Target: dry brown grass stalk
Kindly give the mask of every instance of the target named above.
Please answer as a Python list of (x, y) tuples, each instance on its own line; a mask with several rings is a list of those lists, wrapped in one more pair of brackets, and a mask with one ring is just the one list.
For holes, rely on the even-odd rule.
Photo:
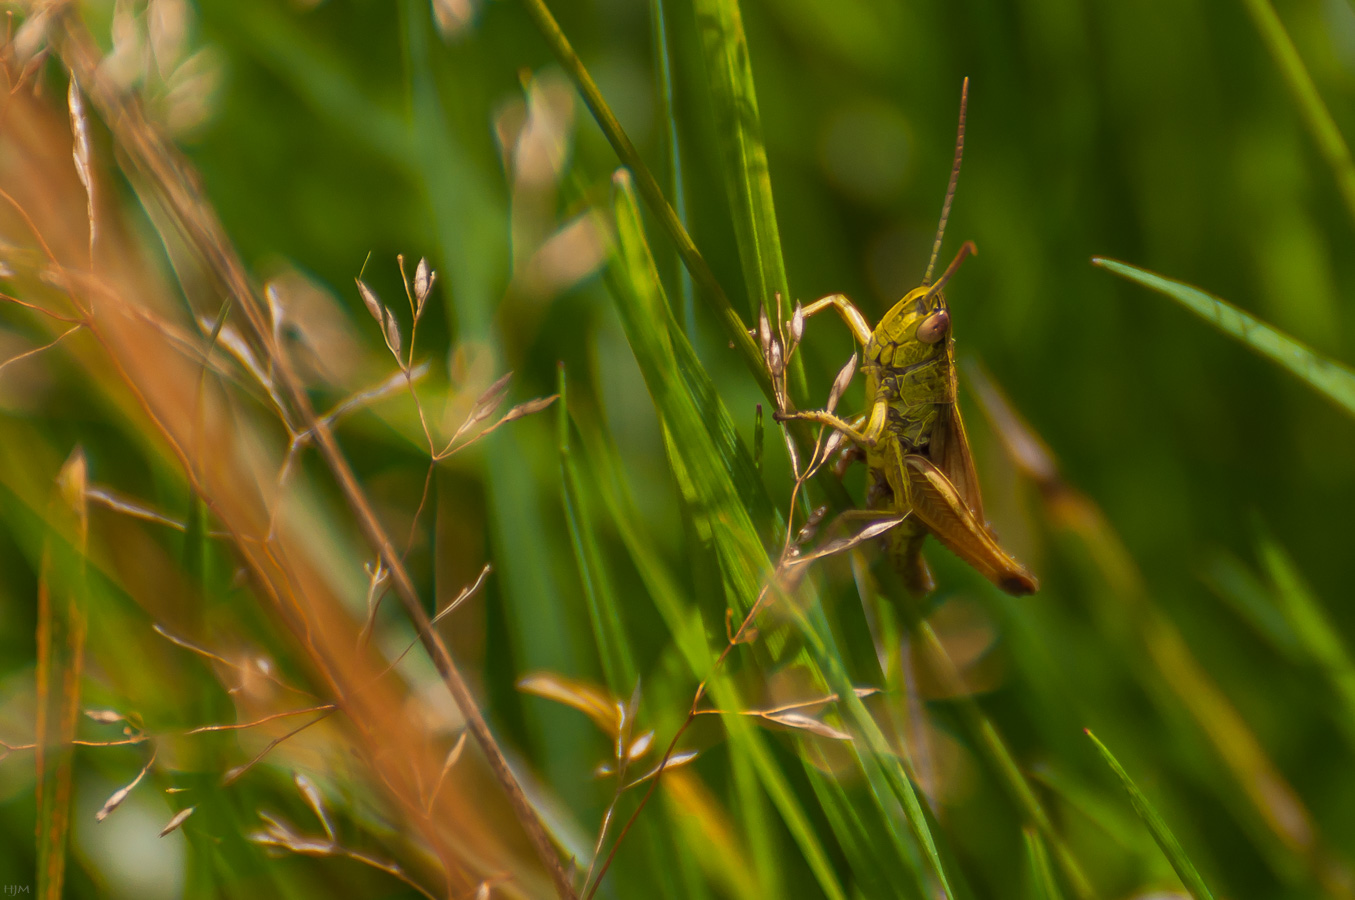
[(97, 52), (77, 21), (63, 16), (59, 52), (74, 73), (89, 85), (90, 94), (131, 165), (150, 193), (163, 203), (201, 259), (226, 289), (227, 297), (243, 311), (256, 339), (264, 348), (287, 397), (302, 422), (314, 435), (319, 449), (341, 489), (364, 535), (384, 560), (397, 593), (493, 771), (562, 897), (572, 896), (572, 889), (547, 833), (512, 772), (468, 686), (439, 635), (430, 626), (407, 570), (357, 481), (328, 424), (316, 416), (304, 388), (292, 371), (290, 362), (273, 341), (264, 310), (230, 242), (200, 193), (196, 176), (168, 142), (163, 139), (135, 103), (99, 76)]
[[(0, 214), (0, 238), (21, 252), (6, 263), (15, 266), (26, 297), (53, 322), (76, 322), (93, 339), (66, 343), (70, 355), (109, 402), (143, 427), (148, 449), (175, 462), (217, 521), (249, 574), (252, 587), (291, 632), (322, 695), (333, 701), (374, 780), (401, 811), (409, 835), (432, 850), (444, 870), (448, 894), (472, 895), (492, 880), (506, 896), (538, 896), (552, 887), (563, 898), (574, 894), (549, 838), (520, 787), (445, 645), (429, 621), (401, 559), (349, 467), (326, 419), (316, 415), (286, 353), (278, 347), (267, 311), (198, 188), (196, 177), (130, 98), (102, 76), (95, 48), (74, 19), (61, 14), (53, 37), (59, 52), (107, 127), (134, 183), (167, 213), (226, 298), (215, 333), (197, 339), (144, 258), (126, 239), (108, 204), (97, 209), (71, 163), (71, 134), (59, 125), (50, 106), (23, 90), (8, 91), (0, 115), (7, 148), (0, 183), (12, 201)], [(359, 530), (378, 552), (380, 561), (483, 756), (451, 766), (432, 738), (403, 715), (410, 690), (361, 639), (361, 624), (349, 614), (341, 589), (313, 537), (273, 521), (270, 495), (281, 461), (264, 448), (275, 444), (250, 398), (206, 364), (225, 317), (232, 310), (244, 315), (249, 346), (268, 363), (299, 432), (310, 434), (348, 502)], [(487, 767), (508, 803), (487, 802), (474, 785)], [(94, 215), (98, 217), (98, 240), (91, 260), (88, 236)], [(505, 828), (509, 810), (523, 830)], [(546, 872), (529, 862), (528, 846)]]

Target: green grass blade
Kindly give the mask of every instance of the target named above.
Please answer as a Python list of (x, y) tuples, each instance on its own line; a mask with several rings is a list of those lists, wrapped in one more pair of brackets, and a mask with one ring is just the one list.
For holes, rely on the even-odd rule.
[[(883, 809), (889, 794), (901, 805), (906, 825), (920, 848), (928, 868), (946, 897), (956, 897), (922, 803), (900, 758), (892, 752), (876, 721), (872, 718), (857, 695), (840, 656), (832, 642), (832, 634), (824, 618), (821, 605), (812, 601), (801, 627), (815, 662), (828, 686), (840, 698), (839, 705), (858, 739), (853, 745), (857, 758), (876, 801)], [(891, 828), (890, 837), (896, 842), (901, 841), (901, 835)], [(924, 894), (932, 893), (925, 882), (922, 886)], [(863, 752), (858, 746), (863, 740), (867, 749)]]
[(1227, 334), (1239, 340), (1264, 356), (1284, 367), (1343, 408), (1349, 414), (1355, 416), (1355, 372), (1343, 365), (1320, 356), (1301, 343), (1221, 299), (1194, 287), (1118, 261), (1094, 257), (1092, 263), (1127, 279), (1171, 297)]
[(1202, 574), (1205, 584), (1217, 595), (1232, 607), (1235, 613), (1257, 633), (1266, 639), (1290, 662), (1299, 662), (1303, 653), (1299, 638), (1281, 610), (1277, 606), (1270, 590), (1239, 560), (1230, 554), (1218, 553), (1207, 562)]
[(1275, 590), (1281, 611), (1306, 655), (1317, 665), (1343, 706), (1343, 713), (1337, 716), (1338, 722), (1350, 741), (1355, 742), (1355, 663), (1340, 636), (1340, 632), (1305, 582), (1288, 553), (1273, 539), (1262, 535), (1259, 549), (1266, 571)]
[[(711, 676), (714, 656), (706, 642), (705, 627), (699, 612), (687, 602), (679, 583), (651, 542), (645, 536), (647, 531), (626, 492), (618, 458), (601, 433), (580, 422), (580, 431), (589, 453), (598, 465), (603, 498), (645, 586), (694, 677), (703, 679)], [(845, 892), (837, 880), (825, 850), (761, 732), (737, 721), (729, 734), (732, 753), (746, 755), (768, 796), (772, 799), (826, 896), (845, 899)], [(721, 708), (744, 708), (737, 689), (724, 678), (714, 677), (709, 684), (712, 697)], [(729, 859), (725, 865), (747, 868), (747, 859)]]
[(873, 817), (871, 822), (865, 819), (874, 806), (847, 792), (841, 779), (826, 775), (806, 763), (806, 775), (855, 876), (854, 886), (864, 897), (896, 896), (905, 892), (908, 897), (925, 897), (916, 881), (896, 878), (901, 866), (920, 868), (920, 860), (906, 855), (900, 860), (895, 848), (890, 845), (890, 829)]
[[(664, 0), (650, 0), (651, 31), (656, 63), (658, 118), (665, 123), (666, 132), (669, 185), (675, 214), (683, 226), (687, 226), (687, 208), (681, 151), (674, 108), (672, 63)], [(690, 273), (679, 264), (677, 273), (678, 291), (681, 303), (683, 325), (690, 339), (695, 339), (696, 327), (693, 284)]]
[(954, 686), (957, 707), (961, 717), (973, 738), (1028, 823), (1052, 845), (1056, 860), (1079, 900), (1092, 900), (1095, 895), (1087, 876), (1054, 826), (1043, 806), (994, 725), (971, 695), (964, 691), (962, 681), (944, 646), (930, 625), (919, 617), (909, 625), (923, 639), (943, 683)]
[[(619, 305), (623, 323), (665, 425), (670, 431), (670, 462), (693, 507), (704, 511), (726, 583), (730, 608), (745, 614), (771, 572), (767, 554), (733, 483), (733, 472), (722, 457), (694, 394), (685, 389), (685, 383), (680, 363), (686, 352), (675, 349), (686, 342), (668, 313), (625, 175), (618, 175), (615, 201), (619, 267), (629, 295)], [(881, 811), (888, 810), (890, 794), (902, 805), (907, 826), (919, 844), (933, 876), (948, 895), (950, 889), (937, 847), (919, 800), (898, 758), (890, 751), (876, 724), (861, 705), (818, 605), (810, 602), (808, 615), (799, 614), (801, 632), (820, 678), (840, 697), (844, 713), (870, 749), (857, 755)], [(755, 474), (748, 460), (748, 478)]]
[(1118, 777), (1128, 794), (1135, 810), (1150, 832), (1186, 888), (1196, 900), (1212, 900), (1212, 895), (1182, 847), (1163, 820), (1110, 751), (1091, 731), (1087, 729), (1086, 734), (1093, 742), (1107, 764)]
[(597, 123), (622, 162), (632, 173), (637, 189), (663, 229), (674, 243), (685, 265), (723, 326), (727, 337), (732, 341), (766, 396), (772, 397), (770, 377), (747, 327), (734, 308), (653, 175), (642, 159), (543, 0), (522, 0), (524, 6), (561, 64), (576, 86)]
[(1329, 110), (1318, 92), (1314, 82), (1270, 0), (1242, 0), (1244, 5), (1279, 69), (1282, 77), (1320, 153), (1331, 167), (1340, 192), (1350, 214), (1355, 218), (1355, 161)]
[(1023, 832), (1031, 878), (1033, 885), (1032, 896), (1040, 900), (1063, 900), (1051, 868), (1047, 850), (1037, 830), (1027, 827)]
[[(743, 581), (733, 600), (744, 605), (738, 610), (745, 613), (760, 586), (757, 573), (767, 566), (766, 555), (754, 531), (746, 506), (741, 502), (729, 476), (727, 464), (711, 436), (702, 408), (687, 386), (690, 368), (681, 365), (671, 318), (645, 238), (626, 174), (619, 171), (615, 179), (615, 206), (618, 246), (618, 267), (627, 297), (617, 305), (629, 339), (661, 418), (671, 433), (671, 445), (702, 464), (687, 466), (678, 458), (679, 478), (685, 470), (694, 491), (734, 518), (723, 523), (714, 544), (726, 573)], [(750, 456), (747, 469), (753, 470)]]
[(615, 695), (626, 698), (636, 683), (636, 671), (616, 597), (597, 541), (590, 510), (575, 456), (570, 445), (570, 422), (565, 368), (559, 367), (557, 412), (558, 416), (558, 441), (562, 478), (562, 498), (566, 520), (589, 612), (590, 621), (607, 683)]
[(762, 304), (772, 309), (776, 293), (791, 302), (773, 200), (766, 153), (745, 33), (737, 0), (693, 0), (715, 113), (715, 132), (733, 218), (733, 223), (752, 316)]
[[(698, 404), (687, 387), (674, 343), (685, 340), (674, 325), (641, 226), (627, 174), (618, 172), (614, 200), (617, 236), (612, 272), (623, 326), (666, 431), (674, 472), (700, 502), (697, 506), (711, 516), (710, 538), (725, 577), (730, 607), (741, 613), (748, 610), (757, 591), (760, 570), (766, 568), (767, 558)], [(759, 732), (746, 721), (727, 722), (731, 743), (750, 757), (749, 763), (778, 809), (824, 891), (834, 897), (845, 897), (818, 836)], [(712, 695), (723, 709), (743, 708), (723, 677), (716, 677), (711, 682)], [(688, 466), (681, 453), (700, 462)], [(710, 667), (709, 650), (702, 669)]]

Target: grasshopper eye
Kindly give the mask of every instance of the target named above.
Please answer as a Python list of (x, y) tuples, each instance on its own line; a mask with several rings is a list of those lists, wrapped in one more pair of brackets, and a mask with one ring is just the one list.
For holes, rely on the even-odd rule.
[(949, 326), (949, 314), (944, 308), (933, 313), (922, 321), (918, 326), (916, 332), (917, 339), (923, 343), (932, 344), (936, 343), (947, 333)]

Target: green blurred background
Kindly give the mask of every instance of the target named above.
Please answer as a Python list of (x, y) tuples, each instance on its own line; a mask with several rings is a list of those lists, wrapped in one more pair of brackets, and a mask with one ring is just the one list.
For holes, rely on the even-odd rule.
[[(1141, 571), (1147, 596), (1233, 705), (1307, 807), (1323, 844), (1348, 865), (1355, 856), (1355, 745), (1331, 670), (1285, 624), (1257, 542), (1282, 546), (1329, 618), (1328, 640), (1354, 635), (1350, 509), (1355, 508), (1355, 421), (1308, 388), (1171, 303), (1089, 265), (1095, 254), (1125, 260), (1223, 296), (1335, 360), (1355, 360), (1353, 221), (1243, 3), (1226, 0), (947, 2), (744, 0), (742, 6), (791, 293), (800, 302), (843, 291), (873, 320), (922, 277), (950, 167), (961, 80), (971, 78), (966, 153), (943, 259), (968, 238), (980, 248), (948, 288), (959, 356), (979, 360), (1057, 456), (1068, 481), (1100, 507)], [(209, 50), (219, 84), (183, 143), (244, 260), (260, 275), (293, 266), (338, 298), (369, 350), (381, 343), (351, 283), (370, 253), (364, 278), (388, 299), (401, 293), (393, 256), (429, 257), (440, 283), (419, 350), (445, 378), (452, 346), (483, 346), (499, 368), (516, 370), (512, 402), (553, 392), (563, 364), (573, 403), (607, 421), (653, 540), (681, 576), (687, 540), (652, 407), (601, 277), (533, 297), (511, 290), (510, 190), (493, 124), (523, 93), (523, 78), (559, 78), (550, 50), (516, 1), (470, 1), (471, 17), (450, 35), (439, 34), (426, 1), (330, 0), (305, 9), (269, 0), (205, 0), (190, 7), (188, 44)], [(1102, 896), (1126, 896), (1174, 882), (1079, 729), (1091, 726), (1150, 794), (1220, 896), (1341, 896), (1267, 829), (1200, 724), (1168, 668), (1155, 671), (1114, 609), (1118, 599), (1050, 540), (1034, 490), (1022, 483), (963, 385), (962, 398), (991, 513), (1002, 536), (1041, 578), (1042, 592), (1019, 602), (998, 596), (932, 545), (942, 596), (975, 597), (997, 640), (985, 650), (1004, 672), (980, 698), (1025, 769), (1119, 814), (1131, 848), (1069, 811), (1062, 820)], [(576, 713), (515, 692), (515, 678), (532, 669), (600, 679), (563, 510), (553, 411), (507, 427), (439, 474), (439, 493), (457, 527), (420, 543), (410, 561), (421, 582), (470, 580), (484, 557), (496, 565), (481, 610), (451, 640), (475, 662), (494, 722), (591, 831), (609, 794), (588, 777), (603, 744)], [(694, 18), (687, 3), (666, 0), (676, 134), (686, 215), (694, 238), (746, 322), (756, 307), (743, 284)], [(554, 0), (551, 8), (646, 161), (669, 184), (672, 134), (658, 82), (650, 5), (636, 0)], [(975, 896), (1008, 897), (1024, 861), (1019, 826), (995, 782), (981, 777), (940, 817)], [(1277, 8), (1342, 133), (1355, 136), (1355, 9), (1343, 0), (1281, 0)], [(703, 304), (689, 300), (666, 238), (649, 231), (672, 302), (749, 446), (759, 391)], [(687, 703), (667, 635), (610, 525), (601, 536), (641, 668), (671, 718)], [(343, 435), (361, 476), (385, 509), (413, 508), (423, 480), (419, 450), (373, 417)], [(580, 102), (556, 212), (562, 219), (605, 197), (617, 159)], [(845, 327), (828, 315), (811, 321), (803, 351), (812, 396), (821, 396), (851, 348)], [(768, 433), (765, 481), (772, 500), (783, 507), (791, 488), (780, 440)], [(34, 582), (11, 548), (6, 604), (19, 609)], [(14, 668), (31, 665), (31, 614), (12, 615)], [(112, 7), (93, 3), (85, 12), (95, 33), (107, 33)], [(22, 797), (9, 797), (14, 842), (26, 839)], [(790, 877), (787, 896), (817, 896), (813, 880)], [(844, 403), (860, 406), (859, 382)]]

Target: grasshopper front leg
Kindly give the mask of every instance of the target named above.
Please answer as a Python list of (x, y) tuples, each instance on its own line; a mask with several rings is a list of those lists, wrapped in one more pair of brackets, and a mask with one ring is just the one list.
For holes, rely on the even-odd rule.
[[(778, 411), (773, 416), (778, 421), (799, 419), (816, 422), (837, 429), (861, 447), (874, 447), (882, 435), (887, 417), (887, 404), (882, 401), (876, 403), (868, 415), (860, 417), (853, 423), (833, 414), (834, 399), (830, 399), (828, 409), (790, 412)], [(871, 341), (873, 331), (863, 315), (844, 294), (834, 294), (822, 298), (797, 311), (796, 317), (801, 320), (829, 308), (837, 311), (857, 341), (864, 347)], [(850, 373), (845, 369), (834, 389), (834, 398), (845, 389)], [(847, 381), (841, 380), (847, 374)]]
[(888, 404), (882, 401), (875, 404), (868, 417), (864, 416), (860, 417), (854, 422), (850, 422), (826, 410), (813, 410), (773, 413), (773, 418), (777, 421), (784, 421), (796, 419), (815, 422), (836, 429), (864, 448), (874, 448), (883, 434), (887, 418)]
[[(834, 294), (822, 298), (804, 307), (797, 307), (792, 320), (790, 348), (786, 362), (798, 347), (805, 319), (831, 307), (837, 311), (857, 341), (865, 348), (872, 336), (872, 329), (862, 313), (843, 294)], [(877, 425), (873, 415), (867, 420), (867, 430), (863, 433), (858, 425), (854, 426), (832, 415), (834, 402), (830, 399), (828, 409), (822, 411), (790, 412), (785, 409), (787, 402), (784, 393), (778, 392), (778, 409), (773, 416), (778, 421), (800, 418), (827, 424), (844, 432), (860, 444), (868, 433), (874, 437), (866, 442), (873, 445), (883, 427), (883, 417)], [(835, 397), (844, 390), (854, 371), (854, 361), (852, 371), (844, 370), (835, 386)], [(778, 371), (785, 363), (777, 364), (769, 355), (768, 361), (775, 382)]]
[(844, 294), (833, 294), (817, 300), (800, 310), (799, 315), (807, 318), (831, 306), (836, 310), (852, 332), (855, 338), (863, 347), (870, 341), (872, 330), (864, 316)]

